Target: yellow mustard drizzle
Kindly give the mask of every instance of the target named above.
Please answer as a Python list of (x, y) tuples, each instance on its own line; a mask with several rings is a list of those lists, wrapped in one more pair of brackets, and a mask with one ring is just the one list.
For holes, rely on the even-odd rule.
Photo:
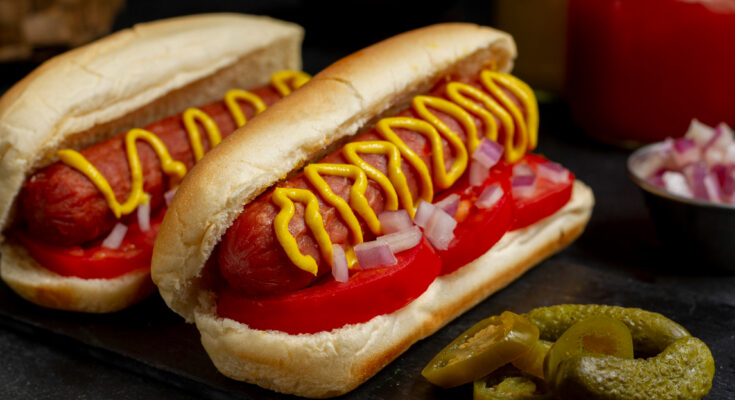
[(186, 167), (183, 163), (173, 160), (162, 141), (156, 136), (147, 130), (136, 128), (129, 131), (125, 138), (125, 144), (131, 176), (132, 185), (130, 193), (123, 205), (118, 202), (113, 191), (108, 182), (101, 173), (78, 152), (70, 149), (59, 150), (57, 154), (60, 160), (66, 164), (78, 170), (94, 183), (105, 197), (112, 211), (117, 218), (132, 212), (141, 204), (147, 204), (149, 197), (143, 190), (142, 168), (136, 145), (136, 140), (143, 140), (149, 143), (158, 156), (165, 173), (180, 180), (186, 173)]
[[(175, 187), (187, 172), (186, 164), (173, 160), (163, 142), (154, 134), (144, 129), (134, 128), (125, 134), (125, 147), (131, 174), (131, 189), (124, 203), (119, 203), (107, 179), (80, 153), (72, 149), (63, 149), (56, 152), (60, 161), (84, 174), (104, 196), (110, 209), (117, 218), (132, 213), (139, 205), (148, 203), (150, 196), (143, 191), (143, 178), (141, 161), (135, 143), (139, 140), (145, 140), (159, 157), (164, 173), (175, 178), (171, 180), (171, 188)], [(211, 149), (221, 142), (221, 134), (218, 127), (212, 118), (199, 108), (189, 108), (182, 113), (182, 118), (194, 157), (197, 162), (204, 156), (203, 144), (198, 124), (202, 125), (206, 131)], [(232, 88), (225, 95), (225, 104), (238, 127), (246, 124), (246, 118), (237, 101), (245, 101), (253, 107), (256, 115), (265, 110), (266, 105), (262, 98), (251, 92)], [(309, 75), (300, 71), (285, 70), (274, 73), (271, 77), (271, 85), (284, 97), (305, 84), (310, 79)]]
[(267, 108), (265, 103), (260, 97), (253, 93), (242, 89), (232, 89), (225, 93), (224, 101), (238, 128), (246, 124), (246, 118), (238, 102), (239, 101), (247, 102), (253, 107), (255, 115), (259, 114)]
[[(490, 96), (481, 90), (465, 83), (457, 82), (450, 82), (446, 87), (447, 94), (450, 100), (457, 104), (475, 116), (482, 120), (485, 128), (485, 137), (493, 141), (497, 141), (498, 137), (498, 126), (497, 119), (503, 127), (505, 132), (513, 132), (513, 121), (511, 115)], [(481, 138), (478, 137), (475, 129), (475, 134), (469, 131), (468, 138), (468, 145), (470, 154), (474, 152), (481, 142)], [(510, 153), (505, 152), (506, 159), (508, 159)]]
[[(384, 141), (364, 141), (348, 143), (343, 149), (343, 154), (352, 164), (357, 166), (363, 170), (367, 176), (379, 184), (384, 193), (386, 210), (397, 210), (399, 196), (403, 207), (412, 212), (413, 210), (413, 200), (405, 176), (400, 168), (401, 164), (401, 158), (399, 150), (394, 144)], [(388, 157), (388, 178), (383, 173), (366, 162), (357, 153), (376, 154), (384, 155)], [(372, 231), (376, 234), (382, 233), (378, 222), (378, 226)]]
[(298, 248), (297, 242), (294, 236), (290, 234), (288, 227), (289, 223), (295, 212), (295, 206), (292, 200), (298, 201), (306, 204), (305, 215), (309, 216), (306, 221), (319, 246), (323, 258), (331, 267), (333, 254), (332, 243), (325, 229), (322, 218), (319, 212), (319, 203), (315, 195), (307, 189), (285, 188), (276, 188), (272, 196), (274, 203), (281, 208), (274, 220), (275, 232), (280, 243), (287, 243), (284, 247), (289, 258), (300, 268), (316, 276), (318, 271), (318, 266), (314, 258), (309, 255), (303, 255)]
[[(491, 95), (471, 85), (459, 82), (449, 82), (446, 87), (448, 100), (431, 96), (416, 96), (412, 102), (412, 107), (421, 119), (406, 117), (390, 117), (379, 120), (374, 129), (386, 140), (351, 142), (343, 147), (342, 154), (350, 164), (311, 164), (305, 167), (305, 177), (317, 190), (325, 201), (336, 208), (352, 234), (352, 245), (362, 243), (362, 234), (354, 209), (363, 219), (375, 236), (383, 233), (378, 219), (364, 196), (367, 183), (362, 181), (367, 177), (376, 182), (384, 193), (386, 210), (397, 210), (399, 198), (402, 207), (414, 218), (416, 204), (400, 166), (403, 158), (415, 169), (421, 182), (420, 199), (432, 202), (435, 182), (440, 189), (450, 188), (467, 170), (469, 155), (477, 149), (481, 140), (472, 116), (482, 119), (485, 129), (484, 136), (496, 142), (498, 138), (498, 120), (504, 129), (506, 161), (515, 162), (537, 145), (538, 110), (533, 92), (527, 85), (513, 76), (485, 69), (480, 74), (481, 84)], [(295, 239), (288, 230), (288, 223), (293, 215), (294, 204), (284, 193), (287, 189), (277, 188), (273, 195), (274, 201), (281, 209), (273, 224), (276, 236), (292, 262), (299, 268), (316, 274), (317, 267), (313, 257), (302, 255)], [(298, 201), (308, 203), (304, 216), (321, 249), (323, 257), (332, 265), (332, 243), (323, 224), (316, 197), (306, 189), (293, 189), (309, 193), (312, 197), (302, 193)], [(425, 162), (394, 132), (396, 128), (409, 130), (425, 136), (431, 146), (433, 179)], [(322, 173), (355, 179), (350, 192), (350, 205), (334, 193), (323, 178)], [(449, 115), (462, 125), (467, 137), (467, 144), (432, 112), (429, 107)], [(362, 159), (359, 153), (385, 155), (388, 159), (388, 177)], [(442, 138), (446, 140), (454, 154), (453, 164), (446, 168)], [(525, 120), (522, 112), (502, 89), (510, 91), (522, 104), (527, 112)], [(352, 253), (351, 266), (354, 262), (353, 246), (345, 246)]]
[(210, 149), (221, 143), (221, 134), (216, 124), (209, 115), (197, 108), (190, 108), (185, 110), (182, 116), (188, 135), (191, 147), (195, 157), (196, 162), (200, 161), (204, 154), (201, 137), (197, 123), (198, 120), (204, 127), (208, 135)]
[(298, 89), (309, 81), (311, 76), (301, 71), (284, 70), (274, 73), (271, 77), (271, 84), (279, 93), (283, 97), (287, 96), (294, 90)]

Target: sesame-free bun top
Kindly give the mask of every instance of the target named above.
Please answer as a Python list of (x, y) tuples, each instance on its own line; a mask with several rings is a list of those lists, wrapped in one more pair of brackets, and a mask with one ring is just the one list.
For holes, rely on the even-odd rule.
[(516, 52), (514, 42), (508, 34), (486, 27), (463, 23), (453, 23), (429, 26), (396, 36), (357, 52), (335, 63), (317, 75), (306, 85), (270, 108), (226, 139), (203, 158), (184, 179), (162, 223), (154, 248), (151, 276), (168, 306), (191, 322), (197, 307), (201, 311), (214, 311), (214, 294), (207, 289), (202, 271), (215, 246), (246, 204), (277, 182), (308, 162), (320, 158), (331, 144), (348, 138), (365, 129), (387, 112), (406, 104), (415, 95), (429, 89), (442, 77), (450, 73), (475, 74), (491, 61), (502, 72), (510, 71)]
[(47, 61), (14, 86), (0, 98), (0, 230), (4, 230), (10, 222), (14, 201), (24, 181), (34, 170), (53, 161), (55, 150), (62, 147), (81, 148), (131, 128), (143, 126), (192, 106), (204, 104), (219, 99), (229, 87), (250, 88), (267, 83), (270, 75), (277, 66), (295, 69), (300, 68), (299, 48), (304, 32), (299, 26), (265, 17), (236, 14), (204, 14), (169, 19), (136, 25), (79, 48), (65, 53)]

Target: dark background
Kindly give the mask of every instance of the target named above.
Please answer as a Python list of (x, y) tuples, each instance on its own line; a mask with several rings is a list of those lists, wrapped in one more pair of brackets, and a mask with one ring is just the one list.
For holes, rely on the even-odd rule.
[[(629, 152), (593, 142), (571, 121), (566, 104), (558, 97), (541, 105), (540, 152), (568, 167), (594, 190), (597, 203), (586, 233), (577, 241), (427, 340), (422, 341), (349, 396), (356, 398), (430, 398), (471, 397), (466, 388), (446, 392), (432, 388), (417, 374), (426, 362), (457, 334), (482, 318), (508, 309), (522, 313), (539, 306), (569, 302), (619, 304), (661, 312), (681, 323), (712, 348), (718, 370), (709, 399), (732, 399), (735, 395), (734, 337), (735, 327), (735, 278), (700, 261), (691, 249), (667, 249), (658, 241), (643, 200), (626, 174), (625, 161)], [(123, 312), (108, 316), (85, 316), (42, 310), (22, 302), (3, 285), (0, 289), (0, 383), (0, 398), (117, 398), (124, 399), (157, 398), (181, 399), (206, 398), (276, 398), (275, 394), (219, 376), (201, 350), (195, 330), (169, 311), (157, 296)], [(114, 30), (160, 18), (204, 12), (231, 11), (268, 15), (301, 24), (307, 30), (304, 45), (304, 69), (312, 74), (346, 54), (405, 30), (443, 21), (470, 21), (485, 24), (493, 22), (491, 4), (485, 1), (414, 1), (410, 2), (364, 1), (347, 2), (265, 1), (234, 2), (222, 0), (162, 2), (129, 0), (115, 23)], [(31, 62), (0, 65), (0, 93), (36, 66)]]

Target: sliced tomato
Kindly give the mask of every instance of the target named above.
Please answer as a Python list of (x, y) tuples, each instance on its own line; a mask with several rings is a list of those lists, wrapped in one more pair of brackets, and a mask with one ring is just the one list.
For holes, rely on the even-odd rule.
[(72, 276), (87, 279), (108, 279), (117, 277), (138, 269), (150, 268), (153, 245), (165, 212), (165, 207), (151, 216), (151, 229), (145, 232), (140, 230), (137, 221), (129, 225), (124, 239), (119, 249), (109, 249), (101, 246), (101, 239), (84, 246), (59, 246), (41, 242), (20, 231), (15, 231), (13, 234), (27, 250), (32, 258), (43, 267), (64, 276)]
[[(458, 223), (454, 231), (454, 237), (447, 250), (436, 250), (442, 261), (442, 270), (440, 276), (451, 273), (485, 253), (507, 232), (513, 222), (512, 205), (512, 197), (510, 193), (510, 184), (506, 174), (507, 168), (493, 168), (488, 179), (479, 187), (470, 187), (468, 180), (461, 180), (444, 196), (454, 193), (460, 194), (460, 202), (468, 205), (469, 209), (464, 216), (457, 215)], [(496, 183), (500, 184), (505, 194), (494, 206), (488, 209), (479, 209), (474, 205), (476, 200), (485, 188)]]
[(422, 294), (434, 280), (441, 268), (441, 261), (425, 237), (420, 244), (411, 249), (396, 254), (398, 265), (366, 270), (360, 270), (353, 273), (347, 283), (336, 282), (329, 274), (315, 284), (304, 289), (281, 295), (254, 298), (246, 297), (227, 286), (220, 289), (218, 303), (218, 315), (243, 323), (254, 329), (277, 330), (292, 334), (321, 332), (339, 328), (347, 324), (366, 322), (376, 316), (391, 313), (401, 308)]
[[(553, 214), (567, 203), (571, 197), (574, 176), (570, 171), (568, 180), (563, 182), (555, 182), (545, 179), (539, 177), (533, 195), (526, 198), (513, 198), (513, 207), (514, 221), (510, 230), (514, 230), (526, 227), (544, 218)], [(527, 154), (520, 162), (526, 163), (536, 170), (538, 164), (545, 163), (549, 161), (542, 156), (535, 154)], [(507, 166), (508, 170), (513, 166)]]

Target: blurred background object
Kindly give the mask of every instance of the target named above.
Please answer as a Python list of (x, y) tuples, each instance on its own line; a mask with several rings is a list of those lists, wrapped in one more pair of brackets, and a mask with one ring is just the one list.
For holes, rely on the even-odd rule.
[(735, 125), (735, 0), (569, 0), (566, 93), (574, 121), (589, 135), (606, 142), (629, 147), (660, 140), (670, 136), (682, 136), (693, 117), (712, 126), (724, 121), (731, 126)]
[(88, 42), (109, 32), (117, 14), (123, 6), (124, 0), (0, 0), (0, 61), (20, 61), (32, 59), (43, 59), (54, 53)]
[(519, 56), (514, 67), (514, 73), (527, 82), (537, 91), (542, 90), (542, 94), (552, 95), (552, 97), (541, 95), (540, 101), (549, 100), (556, 94), (560, 94), (563, 88), (566, 39), (567, 9), (568, 0), (495, 0), (490, 10), (491, 20), (491, 25), (512, 34), (518, 46)]

